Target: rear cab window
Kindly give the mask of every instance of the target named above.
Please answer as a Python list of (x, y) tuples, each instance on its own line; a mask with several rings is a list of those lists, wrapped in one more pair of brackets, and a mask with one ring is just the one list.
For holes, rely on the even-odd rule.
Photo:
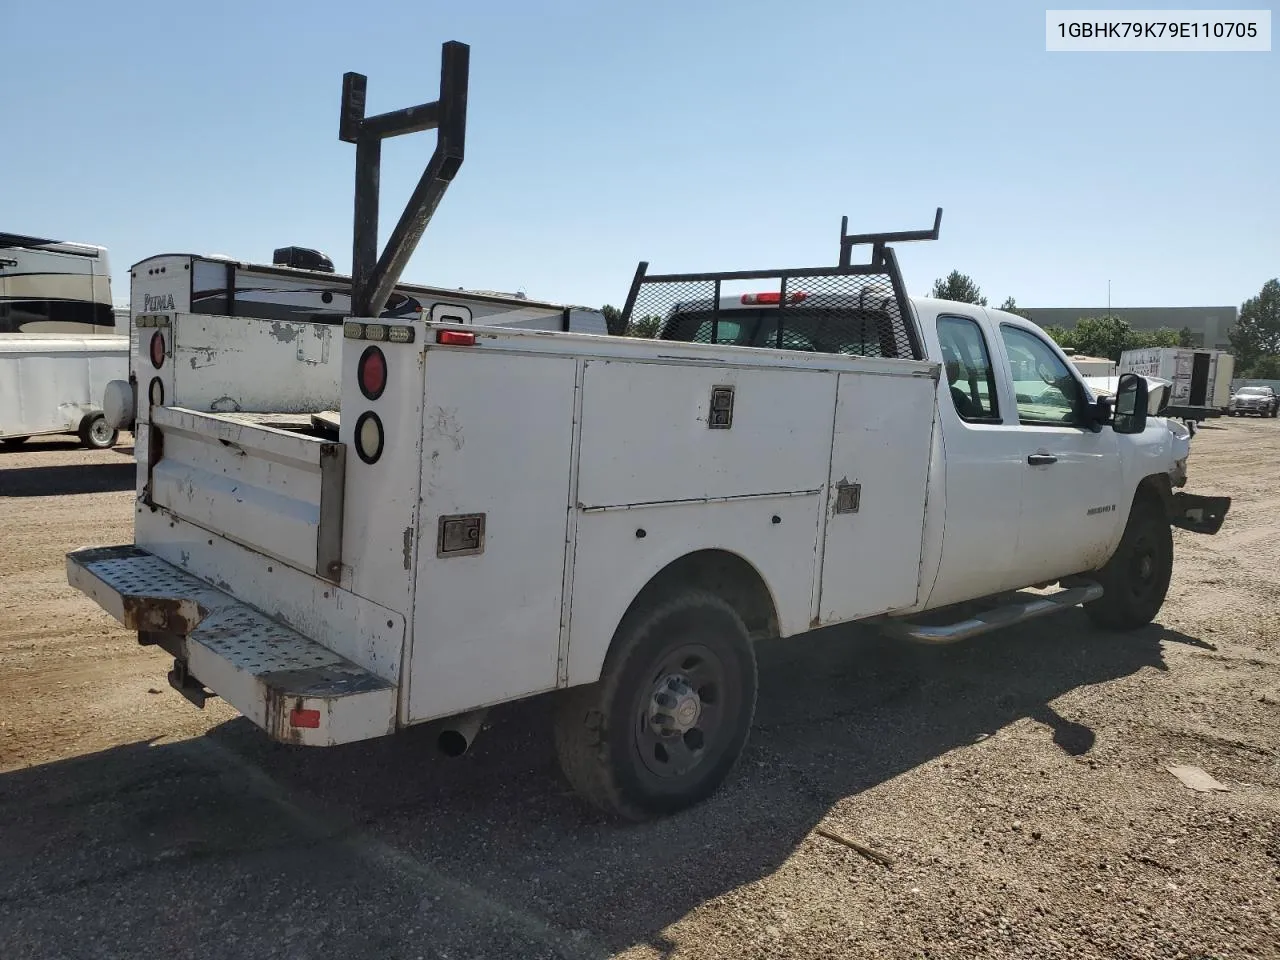
[(937, 321), (937, 331), (943, 362), (943, 372), (946, 377), (953, 406), (962, 420), (977, 423), (1003, 423), (999, 410), (995, 375), (985, 337), (979, 324), (971, 318), (952, 315), (941, 315)]
[(882, 311), (836, 307), (795, 307), (726, 308), (722, 306), (717, 324), (710, 309), (684, 311), (673, 314), (660, 331), (660, 339), (729, 345), (774, 348), (865, 357), (895, 357), (899, 355), (890, 319)]

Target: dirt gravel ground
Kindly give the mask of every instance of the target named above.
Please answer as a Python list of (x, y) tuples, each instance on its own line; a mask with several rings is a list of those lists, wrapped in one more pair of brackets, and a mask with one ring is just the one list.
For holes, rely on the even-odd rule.
[[(669, 820), (635, 827), (602, 822), (578, 806), (554, 767), (544, 699), (502, 708), (465, 758), (437, 759), (426, 731), (323, 752), (272, 745), (220, 701), (198, 712), (164, 683), (168, 664), (66, 584), (62, 555), (71, 548), (131, 540), (132, 457), (128, 446), (90, 453), (59, 439), (0, 453), (0, 958), (453, 958), (487, 957), (1280, 958), (1280, 420), (1220, 420), (1194, 438), (1191, 489), (1235, 498), (1227, 524), (1216, 538), (1176, 532), (1175, 583), (1159, 624), (1129, 636), (1095, 632), (1078, 610), (942, 650), (908, 648), (863, 629), (838, 628), (763, 646), (758, 721), (743, 761), (727, 787), (708, 803)], [(1173, 763), (1200, 766), (1229, 790), (1194, 793), (1164, 769)], [(892, 858), (888, 867), (816, 832), (820, 828), (847, 836)]]

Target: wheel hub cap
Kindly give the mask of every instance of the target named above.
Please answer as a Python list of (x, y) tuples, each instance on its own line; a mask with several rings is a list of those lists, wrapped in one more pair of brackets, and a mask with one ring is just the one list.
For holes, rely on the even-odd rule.
[(685, 677), (678, 675), (667, 675), (656, 683), (650, 699), (649, 722), (664, 737), (682, 736), (697, 725), (702, 713), (702, 704), (697, 692), (693, 689)]

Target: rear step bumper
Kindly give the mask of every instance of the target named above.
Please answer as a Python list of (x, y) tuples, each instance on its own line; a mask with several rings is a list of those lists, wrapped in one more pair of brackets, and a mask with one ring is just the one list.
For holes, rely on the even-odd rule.
[(396, 686), (158, 557), (132, 545), (80, 550), (67, 555), (67, 583), (89, 596), (128, 629), (175, 636), (177, 665), (170, 679), (188, 697), (199, 704), (203, 687), (215, 692), (278, 741), (303, 745), (326, 746), (374, 738), (394, 732), (397, 700)]
[(953, 643), (997, 629), (1023, 622), (1069, 607), (1099, 599), (1103, 594), (1102, 586), (1093, 582), (1061, 590), (1053, 594), (1008, 604), (955, 623), (935, 626), (924, 626), (902, 621), (891, 621), (884, 626), (887, 631), (910, 640), (936, 645)]

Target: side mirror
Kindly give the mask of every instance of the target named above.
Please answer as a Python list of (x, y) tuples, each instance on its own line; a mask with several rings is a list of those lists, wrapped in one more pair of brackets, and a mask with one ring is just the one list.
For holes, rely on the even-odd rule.
[(1085, 417), (1085, 426), (1090, 432), (1099, 433), (1111, 421), (1112, 413), (1112, 398), (1104, 395), (1086, 404)]
[(1119, 378), (1115, 403), (1113, 429), (1116, 434), (1137, 434), (1145, 431), (1148, 414), (1148, 387), (1145, 379), (1137, 374), (1127, 372)]

